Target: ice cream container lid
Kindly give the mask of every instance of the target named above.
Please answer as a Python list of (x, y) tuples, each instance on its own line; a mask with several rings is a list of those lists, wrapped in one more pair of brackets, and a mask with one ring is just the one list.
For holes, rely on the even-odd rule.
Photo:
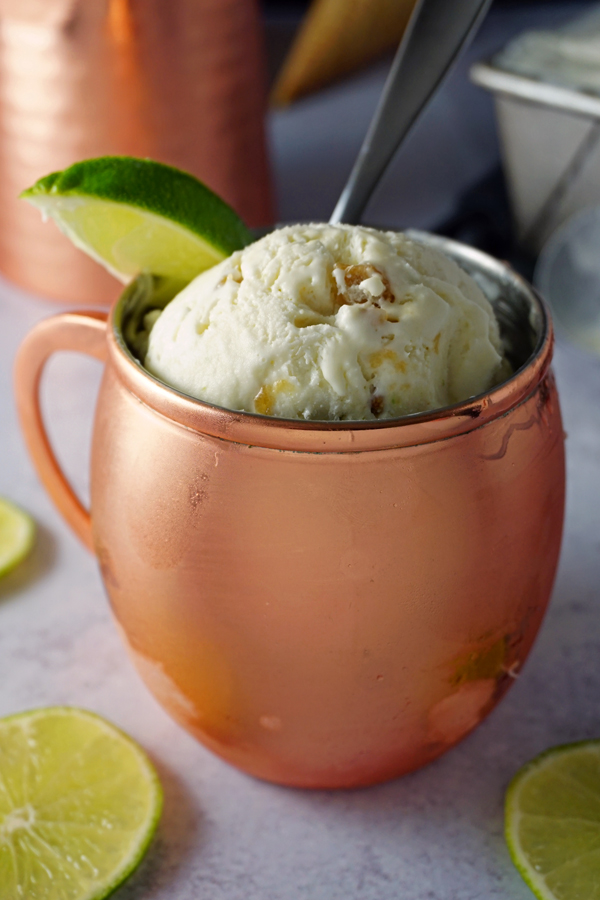
[(600, 118), (600, 96), (582, 90), (556, 85), (531, 77), (507, 71), (497, 66), (492, 60), (475, 63), (470, 70), (470, 79), (476, 84), (494, 93), (520, 100), (591, 118)]

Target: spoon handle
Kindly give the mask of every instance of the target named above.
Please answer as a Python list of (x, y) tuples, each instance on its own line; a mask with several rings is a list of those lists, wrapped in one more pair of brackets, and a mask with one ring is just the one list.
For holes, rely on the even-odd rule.
[(395, 57), (378, 105), (350, 176), (330, 219), (331, 224), (343, 222), (354, 224), (358, 222), (371, 195), (398, 147), (445, 76), (456, 58), (478, 28), (492, 0), (418, 0)]

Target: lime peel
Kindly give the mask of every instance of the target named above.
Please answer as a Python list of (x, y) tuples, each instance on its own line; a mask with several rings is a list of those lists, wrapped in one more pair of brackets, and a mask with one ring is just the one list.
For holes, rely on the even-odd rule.
[(505, 808), (505, 836), (513, 862), (526, 883), (540, 900), (597, 900), (600, 896), (600, 740), (589, 740), (554, 747), (541, 754), (521, 769), (512, 780), (507, 790)]
[(0, 720), (0, 896), (10, 900), (101, 900), (113, 892), (137, 867), (145, 853), (156, 829), (162, 809), (162, 791), (157, 774), (141, 748), (120, 730), (94, 713), (73, 707), (53, 707), (16, 714)]
[(0, 498), (0, 577), (6, 575), (22, 562), (32, 550), (35, 540), (36, 527), (33, 518), (13, 503), (5, 498)]
[(61, 172), (50, 173), (22, 193), (21, 197), (39, 208), (43, 217), (51, 217), (73, 243), (101, 264), (124, 283), (144, 271), (188, 283), (197, 275), (251, 242), (252, 236), (234, 210), (194, 176), (170, 166), (150, 160), (112, 156), (82, 161)]

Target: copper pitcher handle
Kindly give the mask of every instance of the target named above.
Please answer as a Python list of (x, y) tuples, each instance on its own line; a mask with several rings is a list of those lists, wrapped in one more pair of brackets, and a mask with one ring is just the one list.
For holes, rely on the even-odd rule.
[(76, 351), (105, 362), (107, 354), (106, 336), (107, 314), (99, 312), (69, 312), (46, 319), (37, 324), (23, 341), (16, 357), (15, 372), (16, 403), (24, 438), (31, 457), (40, 479), (59, 511), (81, 541), (93, 552), (93, 542), (90, 511), (83, 506), (63, 472), (52, 449), (44, 424), (40, 406), (39, 389), (44, 368), (50, 356), (59, 351)]

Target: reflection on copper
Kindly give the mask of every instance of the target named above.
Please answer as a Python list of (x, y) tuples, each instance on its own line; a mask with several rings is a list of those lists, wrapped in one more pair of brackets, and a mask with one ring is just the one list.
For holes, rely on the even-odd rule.
[(113, 79), (112, 96), (120, 98), (120, 102), (112, 106), (111, 113), (114, 118), (112, 128), (118, 136), (126, 154), (137, 155), (135, 148), (148, 145), (152, 142), (152, 125), (148, 115), (148, 110), (152, 105), (152, 99), (147, 96), (148, 87), (143, 77), (141, 52), (137, 38), (129, 0), (110, 0), (106, 22), (111, 59), (110, 71)]
[(96, 264), (71, 246), (52, 224), (43, 225), (38, 212), (16, 197), (41, 176), (84, 158), (108, 154), (127, 154), (158, 159), (196, 174), (235, 207), (250, 225), (267, 225), (273, 220), (264, 129), (265, 91), (259, 13), (253, 0), (70, 0), (45, 0), (34, 5), (5, 0), (0, 11), (0, 270), (15, 281), (31, 290), (66, 301), (105, 304), (117, 295), (120, 286)]
[(134, 30), (133, 18), (129, 0), (109, 0), (107, 19), (107, 24), (109, 33), (116, 44), (123, 45), (131, 44), (133, 42)]
[[(251, 774), (284, 784), (322, 788), (358, 786), (398, 776), (433, 760), (466, 735), (494, 708), (523, 667), (548, 603), (559, 554), (564, 506), (564, 438), (555, 384), (549, 368), (553, 349), (552, 327), (541, 304), (524, 284), (507, 277), (523, 334), (535, 322), (535, 348), (517, 374), (485, 395), (446, 409), (398, 419), (354, 423), (290, 421), (217, 408), (178, 393), (151, 377), (128, 352), (120, 329), (124, 303), (117, 304), (108, 322), (98, 314), (72, 313), (42, 321), (24, 341), (17, 359), (17, 400), (24, 436), (43, 483), (75, 532), (97, 554), (118, 627), (142, 679), (172, 716), (215, 753)], [(91, 467), (92, 516), (73, 493), (50, 448), (40, 413), (38, 390), (47, 357), (59, 349), (76, 349), (107, 360), (95, 417)], [(484, 256), (464, 247), (463, 257)]]

